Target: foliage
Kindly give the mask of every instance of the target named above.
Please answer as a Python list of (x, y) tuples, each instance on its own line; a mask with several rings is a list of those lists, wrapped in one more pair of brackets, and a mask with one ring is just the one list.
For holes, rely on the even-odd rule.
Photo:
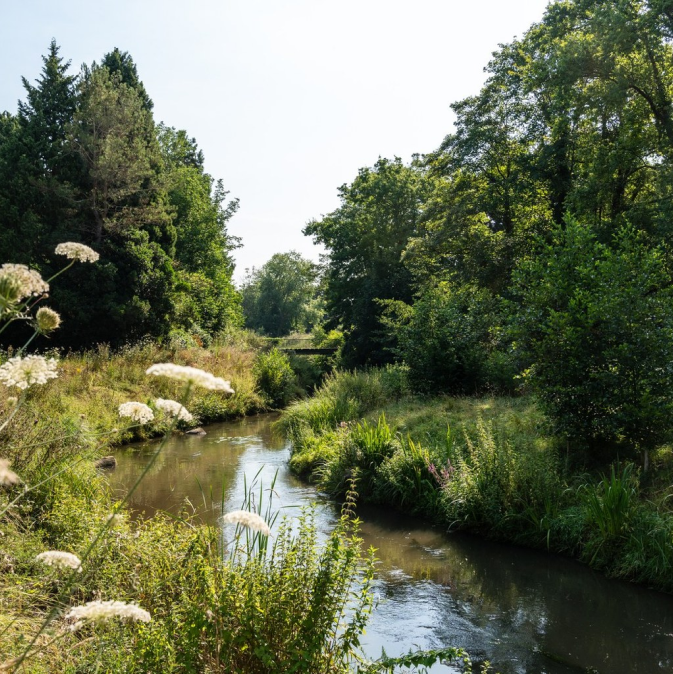
[(253, 269), (244, 280), (241, 290), (243, 308), (246, 326), (270, 337), (280, 337), (288, 335), (294, 331), (310, 330), (318, 321), (321, 314), (317, 294), (318, 267), (293, 250), (288, 253), (276, 253), (259, 269)]
[(410, 382), (415, 389), (421, 392), (472, 393), (494, 384), (507, 386), (494, 366), (497, 362), (495, 351), (503, 317), (496, 300), (487, 290), (468, 285), (458, 286), (441, 283), (425, 290), (411, 306), (388, 303), (385, 323), (397, 340), (395, 352), (408, 366)]
[(382, 310), (376, 300), (387, 299), (410, 302), (412, 296), (411, 277), (402, 260), (402, 253), (409, 237), (416, 233), (427, 185), (423, 173), (416, 163), (407, 167), (399, 160), (379, 159), (373, 167), (361, 169), (352, 184), (339, 187), (341, 207), (319, 220), (310, 222), (303, 231), (328, 249), (325, 273), (325, 297), (327, 324), (329, 328), (342, 328), (345, 339), (343, 353), (344, 366), (350, 367), (367, 364), (380, 364), (391, 359), (384, 350), (385, 338), (378, 320)]
[(276, 408), (284, 407), (297, 392), (297, 383), (295, 374), (292, 368), (288, 357), (276, 348), (269, 351), (260, 353), (255, 360), (254, 372), (258, 388), (271, 407)]
[(570, 219), (565, 228), (556, 230), (553, 240), (517, 271), (516, 285), (520, 306), (516, 317), (515, 339), (524, 364), (528, 365), (526, 379), (561, 432), (575, 439), (621, 441), (633, 446), (651, 447), (664, 437), (673, 420), (671, 363), (673, 359), (673, 314), (670, 275), (664, 249), (650, 247), (632, 227), (624, 227), (616, 232), (612, 246), (600, 243), (591, 230)]
[[(68, 324), (68, 331), (53, 336), (56, 345), (85, 348), (102, 341), (118, 346), (146, 335), (165, 336), (172, 326), (211, 334), (240, 321), (239, 300), (232, 283), (233, 264), (229, 253), (237, 242), (226, 234), (226, 223), (236, 209), (237, 201), (225, 205), (226, 191), (202, 170), (203, 157), (185, 133), (154, 125), (151, 102), (129, 54), (115, 49), (101, 63), (83, 67), (78, 76), (69, 75), (69, 64), (59, 56), (59, 47), (52, 40), (40, 78), (34, 86), (25, 79), (26, 101), (20, 102), (17, 116), (4, 113), (0, 127), (0, 259), (28, 264), (50, 276), (56, 271), (49, 256), (56, 243), (77, 240), (95, 248), (102, 260), (88, 276), (78, 268), (54, 289), (53, 302)], [(6, 345), (20, 343), (25, 332), (15, 326), (3, 336)]]
[[(357, 476), (362, 499), (424, 516), (443, 526), (475, 532), (503, 540), (572, 555), (612, 576), (639, 581), (667, 590), (672, 589), (670, 572), (673, 568), (673, 515), (670, 504), (670, 470), (655, 480), (649, 489), (645, 489), (634, 466), (628, 463), (612, 467), (608, 476), (572, 472), (544, 417), (529, 398), (393, 398), (357, 415), (364, 407), (351, 384), (348, 406), (335, 407), (334, 391), (326, 388), (310, 401), (293, 404), (278, 422), (294, 442), (290, 468), (316, 480), (321, 488), (331, 494), (342, 493), (351, 477)], [(660, 462), (670, 448), (654, 455)], [(363, 399), (371, 393), (361, 382)], [(353, 420), (341, 423), (335, 420), (341, 417)]]
[(278, 423), (279, 430), (284, 433), (294, 442), (296, 452), (305, 436), (315, 432), (330, 432), (342, 423), (358, 419), (365, 414), (382, 406), (388, 401), (400, 399), (408, 393), (407, 375), (406, 370), (398, 366), (388, 366), (384, 368), (360, 372), (348, 372), (338, 371), (328, 376), (312, 398), (295, 402), (287, 408)]

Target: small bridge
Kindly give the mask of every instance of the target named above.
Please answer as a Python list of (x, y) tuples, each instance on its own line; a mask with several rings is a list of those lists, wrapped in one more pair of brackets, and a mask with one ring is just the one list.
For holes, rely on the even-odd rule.
[(274, 346), (283, 352), (298, 355), (310, 356), (317, 355), (331, 355), (337, 352), (337, 348), (317, 348), (312, 346), (313, 342), (312, 337), (288, 337), (284, 338), (264, 338), (264, 342), (270, 346)]

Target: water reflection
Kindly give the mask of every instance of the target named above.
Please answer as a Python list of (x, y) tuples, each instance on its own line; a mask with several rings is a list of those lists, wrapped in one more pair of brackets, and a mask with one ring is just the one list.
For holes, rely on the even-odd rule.
[[(502, 674), (568, 674), (594, 668), (600, 673), (635, 674), (673, 671), (673, 597), (624, 583), (610, 581), (575, 562), (540, 552), (501, 545), (463, 535), (450, 535), (389, 510), (361, 507), (364, 545), (377, 547), (379, 562), (376, 588), (380, 601), (364, 641), (369, 652), (377, 655), (383, 646), (390, 655), (402, 653), (413, 646), (430, 647), (453, 645), (465, 647), (476, 660), (490, 659)], [(338, 512), (333, 504), (319, 500), (313, 489), (290, 474), (287, 468), (288, 449), (283, 441), (271, 434), (270, 415), (208, 427), (208, 436), (178, 436), (167, 444), (132, 500), (132, 507), (149, 515), (157, 508), (175, 512), (188, 503), (204, 520), (215, 521), (222, 511), (238, 507), (243, 499), (244, 474), (250, 479), (259, 469), (266, 486), (278, 471), (276, 506), (285, 507), (317, 502), (319, 529), (326, 533), (333, 525)], [(118, 468), (111, 476), (112, 484), (122, 492), (131, 485), (156, 448), (155, 442), (118, 451)], [(439, 666), (436, 671), (453, 671)]]

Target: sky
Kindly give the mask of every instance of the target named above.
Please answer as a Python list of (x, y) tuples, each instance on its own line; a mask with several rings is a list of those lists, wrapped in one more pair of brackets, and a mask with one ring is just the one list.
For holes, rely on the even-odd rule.
[(0, 35), (0, 110), (17, 111), (17, 101), (25, 96), (20, 77), (36, 80), (51, 39), (55, 38), (74, 73), (116, 47), (131, 54), (154, 105), (155, 118), (194, 137), (205, 154), (206, 170), (240, 200), (240, 209), (229, 224), (229, 233), (241, 237), (243, 246), (235, 252), (237, 281), (242, 279), (247, 268), (262, 266), (274, 253), (295, 250), (317, 261), (322, 250), (301, 234), (306, 223), (339, 207), (338, 186), (353, 181), (359, 168), (373, 165), (379, 156), (409, 160), (413, 154), (432, 152), (452, 129), (451, 103), (478, 92), (485, 78), (483, 70), (498, 44), (509, 42), (543, 17), (546, 0), (117, 0), (4, 0)]

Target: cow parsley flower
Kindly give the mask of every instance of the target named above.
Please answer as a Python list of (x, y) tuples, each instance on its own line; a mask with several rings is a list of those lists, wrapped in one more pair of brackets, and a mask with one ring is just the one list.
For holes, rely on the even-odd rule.
[(133, 420), (141, 424), (146, 424), (154, 419), (154, 415), (150, 407), (145, 404), (138, 402), (127, 402), (119, 405), (118, 412), (120, 417), (129, 417)]
[(271, 532), (269, 527), (262, 517), (257, 514), (248, 511), (238, 510), (225, 515), (221, 520), (225, 523), (239, 524), (259, 533), (269, 536)]
[(0, 366), (0, 382), (9, 387), (14, 386), (24, 390), (35, 384), (41, 385), (46, 384), (48, 380), (58, 377), (57, 369), (57, 361), (53, 358), (48, 359), (42, 356), (34, 355), (30, 355), (22, 358), (18, 356), (10, 358), (7, 362)]
[(61, 323), (61, 317), (57, 312), (47, 307), (42, 307), (35, 313), (35, 323), (40, 333), (47, 334), (57, 329)]
[(168, 399), (164, 399), (158, 398), (155, 402), (156, 407), (171, 416), (176, 417), (180, 420), (188, 422), (193, 420), (193, 415), (183, 406), (178, 402)]
[(0, 486), (8, 486), (16, 483), (20, 481), (20, 479), (17, 474), (12, 471), (9, 467), (10, 463), (8, 460), (0, 458)]
[(130, 604), (120, 601), (92, 601), (83, 605), (72, 607), (65, 617), (67, 619), (77, 621), (73, 627), (73, 631), (77, 629), (83, 625), (84, 621), (99, 622), (103, 622), (117, 617), (126, 620), (135, 620), (145, 622), (150, 622), (151, 618), (149, 612), (134, 604)]
[(50, 566), (75, 569), (76, 571), (81, 572), (81, 560), (74, 554), (66, 552), (53, 550), (41, 553), (36, 556), (36, 560)]
[(95, 262), (99, 260), (99, 254), (91, 248), (83, 244), (74, 242), (66, 242), (56, 245), (55, 253), (59, 255), (63, 255), (70, 259), (77, 260), (83, 262)]
[(42, 278), (38, 272), (21, 264), (12, 264), (8, 263), (0, 266), (0, 279), (3, 281), (2, 286), (8, 293), (11, 289), (11, 301), (20, 301), (28, 297), (41, 295), (49, 292), (49, 286)]
[(177, 365), (170, 363), (153, 364), (145, 373), (160, 376), (164, 376), (181, 381), (185, 381), (210, 390), (220, 390), (233, 395), (234, 391), (231, 387), (230, 382), (205, 371), (194, 367)]

